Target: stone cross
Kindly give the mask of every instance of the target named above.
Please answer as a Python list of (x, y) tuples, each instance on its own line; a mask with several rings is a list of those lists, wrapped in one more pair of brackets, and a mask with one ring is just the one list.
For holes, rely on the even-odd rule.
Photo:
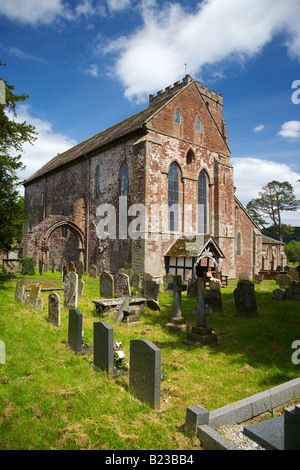
[(182, 277), (179, 275), (174, 275), (173, 278), (173, 284), (169, 285), (169, 288), (173, 290), (173, 318), (182, 318), (181, 305), (181, 294), (182, 292), (187, 290), (187, 286), (186, 285), (182, 285)]

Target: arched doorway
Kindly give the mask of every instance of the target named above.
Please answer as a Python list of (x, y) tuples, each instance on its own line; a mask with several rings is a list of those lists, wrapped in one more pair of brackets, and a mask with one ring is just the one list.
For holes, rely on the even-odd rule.
[(78, 226), (72, 222), (68, 221), (59, 221), (48, 228), (43, 237), (42, 246), (42, 252), (44, 262), (47, 266), (51, 261), (54, 256), (58, 267), (64, 258), (69, 263), (72, 261), (76, 262), (80, 261), (84, 264), (84, 234)]

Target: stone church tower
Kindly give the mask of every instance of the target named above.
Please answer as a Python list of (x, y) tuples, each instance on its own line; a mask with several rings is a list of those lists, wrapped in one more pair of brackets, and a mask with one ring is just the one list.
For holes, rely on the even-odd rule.
[(199, 275), (209, 266), (232, 278), (242, 272), (252, 274), (261, 270), (262, 256), (262, 234), (234, 194), (233, 168), (231, 164), (226, 125), (223, 116), (223, 98), (187, 75), (183, 80), (149, 97), (149, 106), (144, 110), (105, 130), (52, 159), (25, 182), (25, 204), (32, 217), (28, 226), (24, 228), (24, 256), (32, 256), (36, 264), (42, 256), (47, 263), (55, 256), (58, 266), (61, 259), (77, 262), (81, 259), (86, 269), (95, 263), (100, 271), (116, 272), (121, 268), (131, 267), (141, 274), (148, 272), (159, 278), (167, 272), (177, 273), (188, 279), (193, 273)]

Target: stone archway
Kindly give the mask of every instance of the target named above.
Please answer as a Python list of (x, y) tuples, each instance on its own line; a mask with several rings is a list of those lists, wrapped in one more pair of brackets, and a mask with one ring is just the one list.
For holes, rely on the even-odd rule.
[(75, 241), (73, 249), (74, 249), (74, 253), (72, 261), (75, 260), (81, 261), (84, 265), (84, 251), (85, 247), (84, 242), (84, 234), (80, 228), (74, 223), (69, 221), (64, 220), (55, 223), (47, 229), (42, 239), (42, 247), (43, 257), (44, 263), (48, 265), (50, 260), (49, 261), (49, 256), (51, 241), (50, 239), (52, 234), (59, 229), (65, 228), (71, 232)]

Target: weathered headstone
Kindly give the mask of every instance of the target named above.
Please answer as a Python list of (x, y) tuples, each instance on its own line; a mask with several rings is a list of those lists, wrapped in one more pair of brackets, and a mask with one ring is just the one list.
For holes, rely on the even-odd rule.
[(153, 299), (159, 302), (159, 293), (160, 287), (159, 283), (156, 282), (152, 280), (148, 280), (143, 283), (143, 296), (147, 299)]
[(197, 277), (193, 277), (188, 280), (187, 296), (190, 297), (192, 297), (196, 298), (197, 296)]
[(211, 312), (223, 312), (222, 297), (221, 292), (221, 288), (220, 284), (211, 282), (210, 285), (210, 289), (205, 291), (205, 302), (207, 306), (209, 306)]
[(100, 295), (106, 298), (111, 299), (109, 298), (114, 298), (114, 280), (113, 276), (109, 273), (105, 271), (100, 275)]
[(164, 292), (170, 293), (174, 293), (173, 292), (172, 288), (169, 286), (173, 284), (173, 275), (170, 273), (169, 273), (164, 276), (163, 277)]
[(248, 274), (246, 273), (241, 273), (239, 276), (239, 281), (245, 280), (249, 280), (250, 278)]
[(29, 296), (28, 303), (30, 306), (39, 310), (43, 310), (44, 301), (40, 298), (41, 288), (41, 284), (39, 283), (33, 283), (31, 288)]
[(85, 283), (83, 280), (83, 275), (79, 274), (78, 275), (78, 296), (82, 296), (84, 291)]
[(65, 282), (68, 274), (69, 273), (69, 269), (67, 265), (65, 264), (63, 264), (62, 269), (63, 282)]
[(44, 269), (44, 264), (42, 260), (40, 258), (39, 260), (39, 274), (42, 275), (43, 275)]
[(79, 310), (75, 309), (70, 309), (69, 311), (68, 334), (68, 345), (76, 352), (80, 352), (82, 348), (82, 315)]
[(69, 269), (70, 272), (72, 272), (76, 273), (76, 267), (73, 261), (71, 261)]
[(141, 277), (138, 273), (134, 272), (133, 273), (131, 280), (131, 286), (134, 288), (139, 289), (141, 284)]
[(131, 391), (141, 402), (146, 402), (154, 409), (160, 409), (160, 396), (161, 374), (161, 350), (149, 340), (136, 339), (130, 341), (130, 362), (129, 385)]
[(58, 294), (56, 293), (50, 293), (48, 299), (48, 322), (53, 324), (57, 326), (61, 325), (60, 304), (60, 298)]
[(105, 371), (110, 378), (113, 374), (114, 364), (113, 335), (113, 328), (103, 321), (104, 322), (94, 322), (94, 366), (99, 369)]
[(15, 301), (19, 303), (24, 303), (27, 296), (26, 291), (26, 279), (23, 278), (23, 279), (18, 280), (16, 284), (15, 295)]
[(285, 274), (280, 274), (278, 277), (279, 286), (282, 290), (283, 289), (287, 288), (291, 286), (292, 279), (289, 275)]
[(296, 269), (292, 269), (288, 271), (290, 272), (287, 274), (291, 277), (292, 281), (294, 280), (298, 281), (299, 279), (299, 274), (297, 270)]
[(255, 296), (254, 285), (251, 281), (247, 280), (240, 280), (237, 285), (237, 287), (234, 291), (234, 296), (236, 312), (238, 315), (250, 317), (258, 317), (256, 300)]
[(70, 271), (67, 275), (64, 286), (64, 307), (71, 309), (76, 309), (77, 307), (78, 293), (78, 275), (74, 272)]
[(89, 276), (93, 278), (96, 278), (97, 276), (97, 267), (95, 265), (91, 265), (89, 268)]
[(284, 298), (284, 291), (280, 289), (276, 289), (274, 290), (273, 290), (272, 294), (272, 298), (276, 300), (283, 300)]
[(56, 269), (56, 260), (54, 256), (52, 259), (51, 267), (52, 267), (51, 271), (52, 269), (52, 273), (55, 273)]
[(142, 293), (144, 290), (144, 283), (148, 281), (152, 281), (153, 280), (153, 276), (152, 275), (148, 273), (144, 273), (142, 279)]
[(124, 273), (117, 273), (114, 277), (114, 285), (115, 295), (119, 297), (126, 297), (130, 295), (130, 291), (129, 276)]
[(262, 280), (264, 281), (261, 281), (260, 286), (260, 290), (263, 291), (269, 291), (270, 287), (270, 281), (266, 280)]
[(125, 270), (124, 273), (125, 274), (127, 274), (129, 278), (129, 282), (131, 286), (131, 280), (134, 272), (132, 268), (129, 268)]

